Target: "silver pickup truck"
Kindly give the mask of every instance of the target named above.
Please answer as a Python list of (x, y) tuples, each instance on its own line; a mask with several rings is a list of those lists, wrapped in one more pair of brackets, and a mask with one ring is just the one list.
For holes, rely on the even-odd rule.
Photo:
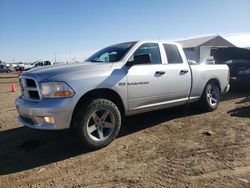
[(176, 106), (198, 101), (202, 104), (202, 108), (207, 111), (212, 111), (216, 109), (220, 101), (221, 95), (225, 93), (229, 90), (229, 71), (227, 65), (199, 65), (194, 63), (190, 64), (187, 60), (181, 46), (177, 43), (162, 41), (137, 41), (117, 44), (105, 48), (97, 52), (89, 58), (83, 63), (53, 66), (34, 69), (24, 73), (20, 77), (20, 82), (22, 94), (16, 101), (16, 107), (19, 114), (18, 119), (22, 124), (31, 128), (40, 129), (53, 130), (73, 128), (86, 148), (100, 148), (109, 144), (118, 134), (124, 117), (130, 115)]

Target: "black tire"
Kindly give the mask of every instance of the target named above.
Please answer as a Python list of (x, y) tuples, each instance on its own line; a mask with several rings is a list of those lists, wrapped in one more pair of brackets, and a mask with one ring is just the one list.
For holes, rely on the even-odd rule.
[[(218, 106), (221, 99), (221, 95), (220, 90), (218, 84), (215, 83), (217, 82), (211, 81), (207, 83), (204, 89), (200, 102), (201, 108), (205, 111), (214, 111)], [(209, 91), (212, 87), (212, 95), (211, 97), (212, 98), (208, 97)], [(211, 103), (211, 98), (214, 99), (212, 101)], [(214, 101), (216, 100), (217, 102)]]
[[(77, 133), (81, 142), (84, 146), (85, 147), (91, 149), (97, 149), (102, 148), (106, 146), (112, 142), (117, 136), (120, 130), (121, 126), (121, 114), (118, 107), (112, 101), (105, 99), (94, 99), (89, 101), (83, 102), (81, 103), (77, 111), (75, 116), (73, 116), (73, 121), (74, 129)], [(110, 131), (109, 136), (104, 140), (96, 140), (92, 138), (96, 138), (88, 132), (89, 124), (90, 124), (90, 120), (93, 116), (92, 115), (94, 112), (95, 114), (98, 112), (103, 110), (103, 111), (107, 110), (112, 116), (113, 123), (114, 127), (112, 131)], [(104, 129), (110, 129), (108, 128), (103, 128), (103, 136), (104, 134)], [(98, 130), (96, 129), (97, 133), (99, 134)], [(96, 126), (96, 123), (93, 124)]]

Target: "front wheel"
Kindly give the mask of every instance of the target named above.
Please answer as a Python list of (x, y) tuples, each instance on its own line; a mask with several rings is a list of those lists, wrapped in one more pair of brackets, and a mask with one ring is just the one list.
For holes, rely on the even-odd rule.
[(105, 99), (96, 99), (82, 104), (78, 110), (75, 121), (76, 129), (80, 139), (84, 146), (91, 149), (96, 149), (104, 147), (114, 140), (118, 134), (120, 130), (121, 124), (121, 115), (118, 107), (112, 101)]
[(201, 102), (202, 108), (206, 111), (211, 111), (215, 110), (218, 106), (221, 98), (220, 91), (218, 86), (215, 82), (209, 81), (211, 82), (208, 82), (204, 90), (201, 98)]

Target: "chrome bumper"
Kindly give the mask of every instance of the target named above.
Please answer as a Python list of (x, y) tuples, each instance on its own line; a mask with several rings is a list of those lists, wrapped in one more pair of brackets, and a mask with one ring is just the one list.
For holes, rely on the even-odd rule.
[[(73, 113), (72, 104), (74, 99), (70, 98), (58, 99), (46, 99), (38, 101), (29, 101), (24, 99), (20, 96), (16, 101), (16, 107), (18, 114), (19, 112), (18, 118), (19, 122), (23, 125), (31, 128), (49, 130), (55, 130), (66, 129), (70, 127), (71, 118)], [(44, 121), (44, 117), (53, 117), (54, 121), (53, 123), (47, 123)]]

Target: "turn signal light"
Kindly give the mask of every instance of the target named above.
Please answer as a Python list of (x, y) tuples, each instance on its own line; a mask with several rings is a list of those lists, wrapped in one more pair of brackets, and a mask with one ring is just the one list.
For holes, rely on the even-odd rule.
[(55, 91), (54, 94), (55, 97), (69, 97), (73, 95), (73, 94), (75, 94), (70, 91)]

